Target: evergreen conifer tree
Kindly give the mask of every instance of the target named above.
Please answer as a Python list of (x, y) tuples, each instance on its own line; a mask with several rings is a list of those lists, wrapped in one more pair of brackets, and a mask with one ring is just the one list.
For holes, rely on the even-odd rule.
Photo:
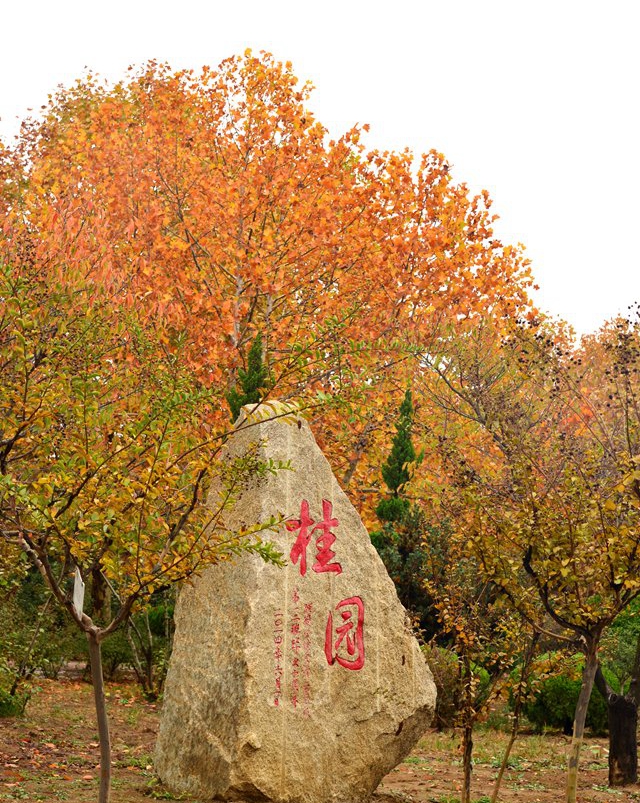
[(432, 528), (428, 525), (423, 512), (402, 494), (411, 477), (411, 465), (420, 462), (421, 456), (417, 456), (412, 440), (412, 432), (414, 413), (411, 390), (407, 390), (400, 408), (390, 454), (382, 467), (382, 476), (390, 495), (380, 501), (376, 508), (376, 513), (382, 524), (382, 528), (371, 534), (371, 539), (396, 587), (399, 599), (413, 616), (416, 623), (427, 638), (431, 637), (437, 630), (437, 619), (432, 601), (423, 584), (427, 556), (422, 543), (427, 539), (433, 537)]
[(390, 498), (381, 500), (376, 509), (376, 513), (380, 520), (389, 522), (400, 521), (408, 511), (410, 505), (409, 501), (400, 495), (410, 478), (410, 465), (416, 462), (416, 453), (412, 441), (412, 432), (414, 412), (411, 390), (407, 389), (400, 408), (398, 420), (396, 424), (396, 433), (393, 438), (391, 452), (382, 467), (382, 475), (385, 483), (391, 494)]
[(246, 370), (242, 368), (238, 368), (238, 383), (227, 393), (226, 398), (230, 408), (232, 421), (236, 420), (242, 407), (247, 404), (256, 404), (261, 401), (269, 387), (269, 371), (264, 362), (262, 338), (259, 332), (255, 338), (248, 353)]

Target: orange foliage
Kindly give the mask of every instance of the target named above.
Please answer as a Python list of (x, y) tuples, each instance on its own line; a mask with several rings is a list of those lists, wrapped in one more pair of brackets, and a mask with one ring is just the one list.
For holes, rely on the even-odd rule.
[(290, 398), (321, 390), (353, 399), (352, 418), (339, 428), (337, 418), (328, 413), (325, 442), (340, 455), (344, 471), (365, 483), (358, 445), (365, 436), (367, 452), (386, 430), (361, 423), (372, 417), (383, 422), (404, 390), (407, 357), (426, 350), (438, 322), (490, 314), (506, 318), (527, 307), (528, 266), (519, 248), (505, 247), (494, 237), (487, 193), (470, 199), (466, 186), (453, 184), (445, 158), (432, 150), (416, 164), (410, 152), (367, 152), (357, 127), (333, 141), (307, 107), (311, 86), (299, 84), (291, 69), (264, 53), (257, 57), (248, 52), (209, 70), (175, 72), (155, 62), (111, 88), (90, 77), (52, 98), (43, 122), (25, 127), (16, 153), (26, 177), (6, 208), (3, 248), (6, 258), (23, 259), (28, 240), (30, 258), (56, 275), (87, 277), (112, 295), (114, 303), (135, 305), (164, 330), (170, 347), (177, 331), (189, 331), (189, 345), (183, 356), (207, 385), (220, 387), (221, 398), (257, 331), (261, 331), (277, 397)]

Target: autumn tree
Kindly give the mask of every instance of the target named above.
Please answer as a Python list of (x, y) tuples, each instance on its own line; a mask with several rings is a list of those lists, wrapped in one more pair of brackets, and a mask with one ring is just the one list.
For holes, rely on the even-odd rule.
[[(400, 600), (417, 619), (429, 638), (437, 636), (438, 641), (448, 645), (458, 664), (461, 689), (457, 719), (462, 731), (463, 780), (462, 802), (469, 803), (471, 790), (473, 739), (474, 729), (488, 707), (504, 689), (509, 679), (509, 670), (518, 662), (529, 667), (531, 658), (524, 658), (532, 642), (531, 630), (520, 622), (501, 596), (500, 590), (486, 578), (475, 556), (468, 549), (466, 531), (455, 526), (461, 512), (447, 509), (447, 515), (439, 520), (428, 519), (432, 509), (420, 499), (420, 473), (423, 454), (417, 454), (413, 441), (416, 414), (411, 391), (407, 390), (397, 415), (390, 451), (380, 470), (388, 492), (376, 506), (376, 514), (384, 526), (370, 535), (396, 585)], [(411, 483), (416, 474), (416, 486)]]
[[(207, 565), (248, 550), (274, 561), (278, 556), (260, 538), (260, 531), (272, 522), (248, 524), (244, 532), (226, 532), (219, 523), (219, 514), (235, 500), (239, 486), (249, 475), (275, 469), (250, 458), (224, 466), (215, 463), (220, 440), (212, 435), (209, 414), (217, 400), (214, 393), (197, 382), (180, 361), (181, 337), (175, 332), (173, 343), (140, 322), (132, 310), (120, 309), (83, 280), (68, 274), (63, 283), (27, 260), (18, 266), (0, 265), (0, 341), (2, 357), (0, 391), (0, 543), (22, 549), (41, 574), (56, 600), (88, 639), (101, 749), (100, 802), (107, 803), (110, 785), (110, 742), (102, 678), (101, 645), (156, 589), (184, 580)], [(223, 492), (209, 510), (203, 503), (212, 471), (221, 479)], [(86, 612), (81, 591), (85, 582), (92, 592), (91, 616)], [(120, 604), (109, 611), (104, 604), (108, 588), (116, 594)]]
[(138, 306), (141, 314), (190, 331), (183, 355), (207, 387), (216, 385), (231, 393), (250, 347), (260, 332), (273, 386), (281, 398), (306, 398), (317, 391), (350, 402), (346, 416), (327, 409), (319, 431), (334, 464), (357, 493), (385, 444), (384, 428), (369, 423), (385, 412), (390, 392), (399, 406), (403, 375), (441, 319), (465, 319), (476, 314), (507, 316), (527, 306), (528, 264), (519, 248), (502, 244), (493, 234), (489, 195), (470, 196), (466, 185), (454, 183), (445, 157), (433, 151), (415, 160), (411, 152), (369, 152), (363, 142), (364, 130), (355, 128), (333, 141), (309, 108), (311, 85), (298, 83), (290, 64), (280, 64), (268, 55), (246, 53), (210, 70), (173, 72), (165, 65), (151, 63), (112, 88), (90, 76), (53, 97), (41, 121), (24, 127), (19, 147), (11, 158), (20, 162), (25, 176), (16, 182), (4, 233), (14, 246), (27, 218), (38, 261), (62, 260), (105, 285), (120, 284), (123, 302)]
[[(486, 575), (474, 552), (468, 548), (465, 525), (459, 526), (455, 511), (449, 510), (449, 516), (437, 525), (422, 528), (422, 550), (425, 556), (421, 580), (432, 601), (439, 622), (438, 639), (449, 646), (458, 663), (461, 690), (459, 695), (456, 723), (461, 728), (462, 776), (461, 803), (470, 803), (473, 760), (474, 731), (492, 704), (507, 688), (511, 681), (510, 674), (517, 666), (522, 681), (515, 684), (516, 705), (520, 708), (522, 695), (535, 650), (536, 640), (531, 628), (519, 618), (499, 588)], [(504, 770), (517, 733), (518, 723), (516, 719), (492, 799), (496, 799)]]
[[(640, 327), (637, 307), (631, 307), (627, 317), (621, 317), (606, 325), (597, 335), (584, 338), (576, 358), (583, 371), (578, 387), (587, 409), (593, 410), (593, 432), (602, 442), (608, 456), (609, 469), (620, 482), (616, 494), (603, 500), (601, 505), (614, 522), (618, 522), (625, 540), (637, 537), (637, 512), (639, 508), (640, 418), (639, 394), (640, 374)], [(619, 689), (612, 687), (599, 665), (595, 683), (607, 702), (609, 726), (609, 782), (611, 786), (634, 784), (638, 778), (636, 733), (640, 700), (640, 635), (627, 628), (627, 650), (631, 653), (627, 660), (627, 678), (621, 677)], [(633, 611), (624, 610), (615, 620), (610, 635), (609, 644), (626, 620), (633, 620)]]
[[(484, 574), (537, 630), (573, 645), (585, 658), (581, 692), (577, 705), (567, 781), (567, 801), (575, 801), (579, 755), (588, 703), (598, 665), (598, 651), (603, 632), (639, 593), (637, 504), (635, 498), (635, 410), (628, 400), (614, 412), (599, 403), (600, 385), (592, 383), (595, 375), (559, 334), (546, 326), (515, 326), (510, 337), (500, 337), (488, 321), (443, 343), (443, 356), (429, 360), (435, 381), (428, 392), (451, 425), (439, 434), (439, 452), (448, 476), (447, 488), (461, 513), (460, 526), (465, 528), (468, 547), (480, 562)], [(618, 357), (599, 367), (618, 374)]]

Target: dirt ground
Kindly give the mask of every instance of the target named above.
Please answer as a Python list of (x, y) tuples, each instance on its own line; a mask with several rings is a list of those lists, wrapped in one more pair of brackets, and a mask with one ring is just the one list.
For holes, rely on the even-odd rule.
[[(95, 803), (97, 799), (99, 751), (95, 727), (91, 686), (80, 681), (57, 681), (41, 680), (23, 718), (0, 719), (0, 801)], [(152, 753), (158, 722), (158, 706), (144, 702), (133, 683), (108, 685), (108, 695), (113, 753), (113, 782), (112, 803), (147, 803), (154, 799), (175, 800), (157, 782), (152, 769)], [(459, 799), (460, 779), (459, 740), (456, 734), (428, 732), (409, 757), (385, 778), (379, 789), (377, 803), (453, 803)], [(504, 803), (559, 803), (563, 800), (565, 779), (564, 762), (569, 740), (565, 737), (525, 735), (516, 742), (499, 799)], [(579, 803), (623, 803), (640, 800), (640, 786), (617, 789), (607, 789), (607, 740), (589, 738), (583, 750), (578, 795)], [(475, 740), (475, 758), (472, 800), (488, 803), (507, 736), (487, 729), (479, 732)]]
[[(407, 759), (386, 776), (379, 788), (380, 793), (388, 790), (408, 796), (416, 803), (453, 803), (460, 800), (461, 770), (458, 735), (450, 733), (438, 734), (432, 731), (425, 736)], [(501, 786), (499, 800), (503, 803), (561, 803), (565, 798), (565, 759), (570, 741), (569, 737), (525, 735), (516, 740)], [(581, 755), (578, 798), (579, 803), (626, 803), (630, 801), (640, 801), (640, 785), (615, 789), (608, 788), (607, 739), (587, 739)], [(489, 730), (481, 730), (474, 739), (474, 767), (472, 781), (472, 802), (489, 803), (495, 780), (504, 752), (508, 736)]]

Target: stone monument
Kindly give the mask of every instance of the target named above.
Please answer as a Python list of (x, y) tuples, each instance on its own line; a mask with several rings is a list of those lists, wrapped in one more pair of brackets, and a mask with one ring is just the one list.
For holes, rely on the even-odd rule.
[[(155, 760), (157, 773), (170, 790), (206, 798), (270, 800), (280, 803), (358, 803), (369, 798), (384, 775), (403, 759), (430, 724), (436, 699), (433, 678), (407, 622), (406, 613), (357, 513), (338, 484), (305, 419), (276, 402), (267, 407), (245, 407), (226, 448), (229, 459), (255, 449), (262, 460), (289, 461), (291, 468), (249, 482), (225, 522), (231, 529), (279, 515), (284, 519), (272, 538), (286, 559), (286, 568), (271, 565), (250, 554), (209, 568), (181, 591), (176, 611), (176, 635), (166, 685)], [(216, 504), (215, 488), (209, 504)]]

